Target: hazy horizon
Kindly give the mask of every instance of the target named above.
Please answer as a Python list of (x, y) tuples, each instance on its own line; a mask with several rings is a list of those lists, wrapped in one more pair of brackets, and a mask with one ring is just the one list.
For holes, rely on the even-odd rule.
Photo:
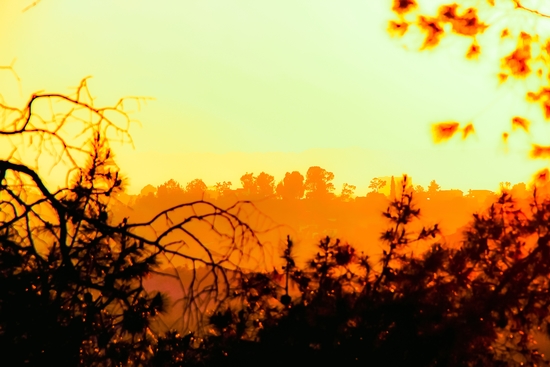
[[(524, 104), (525, 85), (518, 81), (499, 85), (497, 76), (500, 52), (516, 43), (501, 43), (498, 49), (485, 48), (477, 61), (464, 60), (469, 40), (447, 36), (436, 51), (417, 52), (424, 36), (414, 29), (403, 39), (392, 38), (387, 31), (388, 20), (395, 18), (388, 3), (352, 1), (345, 6), (302, 2), (270, 2), (212, 6), (200, 1), (132, 2), (131, 6), (123, 1), (74, 2), (65, 0), (42, 1), (23, 13), (25, 6), (17, 2), (3, 2), (0, 6), (5, 21), (0, 24), (0, 37), (3, 47), (0, 65), (13, 65), (20, 79), (20, 85), (8, 69), (0, 73), (3, 100), (9, 105), (22, 106), (34, 92), (72, 93), (82, 78), (92, 76), (87, 82), (96, 105), (111, 105), (124, 96), (152, 97), (139, 105), (128, 105), (133, 122), (130, 129), (136, 147), (112, 145), (121, 169), (130, 178), (129, 193), (136, 193), (147, 184), (159, 185), (171, 178), (183, 183), (201, 177), (209, 186), (223, 180), (238, 185), (239, 177), (246, 172), (268, 172), (279, 181), (287, 171), (304, 171), (310, 166), (320, 166), (334, 173), (337, 191), (344, 182), (356, 185), (358, 194), (365, 191), (371, 178), (408, 173), (417, 184), (426, 185), (434, 178), (443, 188), (496, 190), (500, 181), (528, 182), (532, 174), (546, 166), (546, 162), (529, 160), (528, 153), (535, 136), (547, 136), (548, 126), (533, 125), (532, 136), (518, 131), (504, 145), (500, 133), (510, 130), (510, 119), (519, 113), (535, 120), (539, 110)], [(464, 142), (458, 136), (441, 145), (432, 142), (431, 125), (440, 121), (474, 122), (476, 133)], [(64, 178), (44, 173), (55, 186)]]
[[(479, 189), (497, 191), (500, 182), (529, 183), (534, 172), (541, 167), (541, 161), (525, 160), (520, 156), (506, 155), (488, 150), (463, 150), (461, 155), (457, 155), (453, 149), (444, 150), (435, 156), (429, 149), (401, 151), (397, 150), (387, 151), (352, 147), (343, 149), (327, 148), (310, 149), (300, 152), (235, 152), (221, 153), (199, 152), (165, 153), (153, 152), (136, 152), (128, 149), (119, 154), (115, 148), (115, 156), (124, 174), (129, 178), (128, 194), (138, 194), (143, 187), (149, 184), (159, 186), (172, 178), (183, 185), (194, 179), (201, 179), (210, 187), (218, 182), (231, 181), (234, 189), (241, 186), (240, 177), (248, 172), (256, 174), (265, 172), (274, 176), (276, 182), (282, 180), (286, 172), (299, 171), (304, 175), (310, 166), (319, 166), (334, 173), (335, 192), (339, 192), (344, 183), (356, 185), (356, 195), (364, 196), (367, 192), (370, 180), (375, 177), (400, 176), (406, 172), (413, 180), (414, 184), (426, 187), (434, 179), (444, 189), (458, 189), (466, 192), (470, 189)], [(488, 173), (480, 178), (473, 166), (475, 161), (478, 168)], [(509, 170), (511, 162), (522, 169)]]

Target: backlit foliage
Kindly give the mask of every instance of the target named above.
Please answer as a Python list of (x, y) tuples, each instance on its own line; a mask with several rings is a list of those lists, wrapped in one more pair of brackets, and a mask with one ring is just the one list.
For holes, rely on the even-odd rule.
[[(548, 84), (550, 80), (550, 37), (547, 24), (550, 20), (550, 14), (546, 12), (549, 8), (546, 1), (501, 0), (450, 2), (442, 4), (434, 11), (428, 12), (424, 10), (423, 5), (432, 5), (431, 0), (419, 0), (413, 3), (394, 1), (392, 7), (397, 18), (389, 21), (389, 34), (396, 36), (405, 36), (413, 26), (422, 31), (425, 37), (419, 48), (422, 50), (439, 46), (446, 36), (457, 36), (471, 39), (471, 43), (465, 53), (466, 59), (477, 59), (484, 54), (480, 42), (491, 37), (486, 31), (490, 28), (496, 33), (502, 42), (513, 42), (513, 49), (500, 55), (499, 67), (500, 71), (496, 75), (500, 83), (505, 83), (513, 79), (525, 80), (529, 78), (537, 81), (540, 86), (537, 91), (530, 83), (526, 95), (526, 101), (539, 104), (542, 110), (542, 114), (546, 120), (550, 120), (550, 94)], [(447, 140), (457, 132), (458, 126), (450, 123), (440, 123), (433, 129), (433, 138), (436, 143)], [(532, 124), (523, 116), (517, 116), (512, 119), (513, 129), (529, 132)], [(533, 149), (532, 158), (548, 158), (547, 154), (541, 154), (540, 149)], [(509, 140), (510, 132), (505, 130), (500, 132), (505, 143)], [(484, 47), (500, 48), (500, 44), (492, 45), (484, 44)], [(464, 139), (471, 134), (464, 132)]]

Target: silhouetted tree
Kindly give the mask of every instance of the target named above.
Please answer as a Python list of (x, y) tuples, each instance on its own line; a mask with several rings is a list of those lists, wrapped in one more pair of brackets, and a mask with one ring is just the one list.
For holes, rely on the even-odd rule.
[(286, 172), (284, 179), (277, 185), (276, 191), (279, 197), (286, 200), (293, 199), (301, 199), (304, 195), (305, 190), (304, 183), (304, 176), (297, 171), (293, 171), (292, 173)]
[(275, 188), (274, 181), (274, 177), (262, 171), (256, 178), (252, 173), (247, 173), (241, 177), (241, 182), (246, 196), (253, 198), (262, 198), (270, 196), (274, 194)]
[(254, 195), (256, 190), (255, 183), (255, 178), (253, 174), (254, 173), (247, 173), (240, 177), (241, 185), (245, 192), (245, 195), (249, 196)]
[(334, 184), (331, 182), (334, 178), (334, 174), (318, 166), (312, 166), (307, 171), (304, 185), (306, 193), (306, 198), (324, 198), (329, 197), (334, 190)]
[(231, 190), (232, 183), (230, 182), (225, 181), (221, 182), (217, 182), (215, 186), (216, 186), (216, 190), (218, 194), (218, 198), (222, 198), (226, 196)]
[(433, 179), (430, 183), (430, 184), (428, 187), (428, 192), (431, 196), (440, 190), (440, 185), (434, 180)]
[(355, 191), (356, 190), (356, 186), (355, 185), (351, 185), (347, 183), (344, 183), (342, 189), (340, 196), (340, 200), (341, 199), (345, 201), (348, 201), (352, 199)]
[(416, 191), (414, 192), (421, 193), (425, 192), (425, 191), (424, 187), (420, 185), (416, 185), (414, 190)]
[(195, 179), (189, 182), (188, 182), (185, 188), (185, 192), (187, 197), (192, 199), (194, 200), (198, 200), (203, 199), (206, 193), (207, 189), (207, 187), (203, 180), (199, 179)]
[[(122, 192), (125, 180), (120, 174), (109, 145), (112, 136), (119, 141), (129, 141), (128, 126), (130, 120), (122, 107), (131, 101), (122, 100), (113, 107), (96, 108), (84, 79), (73, 96), (41, 93), (33, 95), (22, 109), (0, 104), (0, 143), (12, 153), (0, 158), (0, 296), (0, 353), (4, 362), (10, 365), (69, 366), (145, 366), (164, 348), (155, 325), (158, 315), (167, 310), (168, 302), (165, 296), (156, 292), (149, 295), (142, 282), (152, 272), (180, 280), (176, 272), (161, 272), (159, 267), (177, 263), (189, 265), (192, 278), (188, 283), (181, 282), (183, 292), (181, 317), (183, 326), (197, 325), (205, 311), (229, 296), (240, 273), (239, 262), (253, 251), (257, 242), (254, 231), (240, 219), (245, 213), (242, 203), (223, 210), (203, 200), (180, 204), (159, 212), (144, 222), (131, 222), (126, 218), (114, 220), (110, 209), (113, 198)], [(67, 167), (66, 187), (51, 190), (39, 172)], [(216, 239), (225, 246), (214, 249), (205, 245), (205, 239), (194, 232), (197, 224), (203, 224), (211, 230), (208, 240)], [(176, 182), (170, 181), (159, 187), (160, 196), (171, 196), (171, 190), (182, 190)], [(34, 143), (21, 145), (20, 140)], [(49, 168), (43, 162), (52, 162)]]
[(274, 195), (275, 190), (274, 177), (264, 172), (262, 172), (256, 177), (255, 182), (257, 193), (260, 198), (269, 197)]
[(386, 181), (379, 178), (373, 178), (370, 182), (369, 187), (372, 191), (370, 192), (374, 192), (378, 193), (380, 189), (384, 187), (386, 185)]
[(164, 200), (177, 201), (181, 201), (185, 192), (184, 188), (176, 181), (172, 179), (166, 182), (159, 186), (158, 186), (156, 194), (157, 198)]
[(158, 189), (153, 186), (149, 184), (142, 188), (141, 192), (140, 190), (140, 195), (142, 196), (146, 196), (150, 194), (155, 194), (157, 190)]

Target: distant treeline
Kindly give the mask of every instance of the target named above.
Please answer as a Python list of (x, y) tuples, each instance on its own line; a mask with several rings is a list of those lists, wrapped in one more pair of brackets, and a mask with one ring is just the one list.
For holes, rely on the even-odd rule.
[[(142, 188), (139, 196), (143, 197), (152, 194), (158, 198), (169, 197), (173, 199), (203, 199), (216, 200), (220, 199), (253, 200), (271, 198), (286, 200), (309, 199), (325, 200), (330, 199), (339, 199), (345, 201), (350, 201), (361, 196), (356, 193), (357, 186), (345, 182), (338, 191), (333, 183), (334, 174), (319, 166), (311, 166), (304, 175), (298, 171), (287, 172), (282, 180), (277, 182), (273, 176), (263, 171), (257, 175), (247, 172), (240, 177), (240, 187), (234, 189), (235, 183), (228, 181), (217, 182), (214, 186), (208, 186), (202, 179), (197, 178), (184, 185), (172, 179), (156, 187), (150, 184)], [(426, 189), (421, 185), (413, 185), (409, 176), (408, 186), (414, 190), (418, 198), (430, 198), (451, 199), (464, 196), (475, 198), (479, 201), (485, 201), (488, 197), (494, 200), (494, 193), (489, 190), (477, 190), (471, 189), (466, 193), (456, 189), (442, 190), (440, 185), (433, 179)], [(363, 197), (381, 193), (391, 199), (395, 198), (401, 186), (401, 177), (374, 177), (369, 184), (369, 192)], [(519, 183), (512, 186), (510, 182), (500, 182), (500, 192), (509, 191), (515, 196), (525, 197), (529, 195), (526, 183)]]
[[(379, 252), (379, 238), (385, 224), (381, 214), (402, 190), (402, 177), (383, 177), (371, 179), (370, 190), (365, 196), (355, 196), (355, 185), (345, 183), (340, 193), (336, 194), (333, 182), (334, 174), (318, 166), (309, 167), (305, 176), (298, 171), (287, 172), (284, 178), (277, 183), (272, 175), (262, 172), (257, 175), (248, 172), (241, 176), (240, 188), (234, 188), (231, 182), (219, 182), (210, 188), (200, 179), (195, 179), (184, 185), (172, 179), (157, 187), (146, 185), (139, 195), (118, 195), (119, 202), (112, 207), (116, 221), (126, 217), (130, 223), (150, 220), (156, 213), (181, 203), (204, 200), (226, 208), (241, 200), (251, 200), (265, 217), (261, 218), (263, 228), (267, 231), (258, 235), (264, 242), (279, 246), (289, 234), (304, 246), (299, 246), (301, 258), (307, 258), (314, 249), (313, 244), (325, 236), (336, 236), (358, 245), (367, 253)], [(471, 214), (489, 207), (499, 195), (488, 190), (470, 190), (466, 193), (459, 190), (442, 190), (434, 179), (427, 188), (415, 184), (409, 179), (407, 185), (413, 191), (415, 201), (422, 209), (422, 223), (427, 224), (440, 223), (442, 234), (449, 236), (458, 236), (461, 230), (471, 219)], [(523, 182), (515, 185), (501, 183), (501, 191), (509, 191), (515, 198), (529, 197), (529, 190)], [(255, 221), (261, 220), (256, 212), (255, 218), (248, 218)]]

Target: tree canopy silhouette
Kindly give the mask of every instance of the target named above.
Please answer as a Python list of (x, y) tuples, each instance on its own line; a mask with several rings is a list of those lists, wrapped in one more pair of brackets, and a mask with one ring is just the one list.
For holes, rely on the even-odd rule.
[(379, 178), (374, 178), (370, 181), (369, 188), (372, 189), (372, 192), (379, 192), (380, 189), (386, 186), (386, 181)]
[(432, 180), (429, 185), (428, 188), (428, 193), (432, 195), (438, 192), (441, 188), (439, 184), (434, 180)]
[(344, 183), (340, 194), (340, 199), (345, 200), (343, 201), (348, 201), (352, 200), (354, 194), (357, 186), (346, 183)]
[(277, 184), (276, 191), (279, 196), (284, 199), (301, 199), (303, 196), (305, 191), (304, 182), (304, 178), (302, 174), (296, 170), (291, 173), (287, 171), (283, 180)]
[(325, 169), (318, 166), (312, 166), (307, 170), (304, 186), (307, 198), (326, 198), (331, 197), (335, 188), (333, 183), (331, 182), (334, 178), (334, 174), (325, 170)]
[(262, 198), (269, 197), (273, 195), (275, 191), (274, 177), (262, 171), (258, 176), (254, 177), (253, 173), (247, 173), (241, 177), (241, 183), (244, 190), (245, 194), (248, 198)]

